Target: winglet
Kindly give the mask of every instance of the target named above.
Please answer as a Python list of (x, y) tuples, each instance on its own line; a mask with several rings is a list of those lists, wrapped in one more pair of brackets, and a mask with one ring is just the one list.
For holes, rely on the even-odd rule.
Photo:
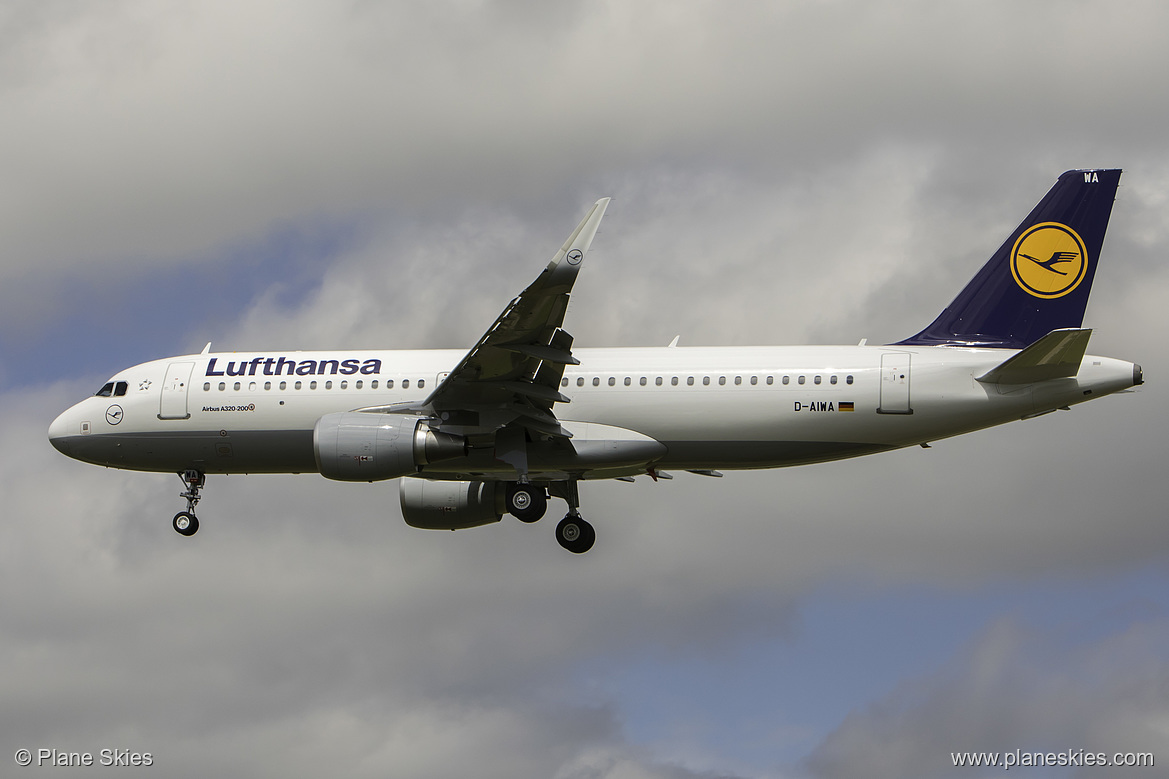
[(546, 269), (550, 277), (545, 281), (553, 283), (561, 283), (566, 282), (571, 286), (595, 236), (611, 198), (606, 197), (598, 200), (555, 255)]
[(1063, 329), (1053, 331), (975, 380), (982, 383), (1005, 384), (1025, 384), (1074, 376), (1078, 373), (1092, 330), (1088, 329)]

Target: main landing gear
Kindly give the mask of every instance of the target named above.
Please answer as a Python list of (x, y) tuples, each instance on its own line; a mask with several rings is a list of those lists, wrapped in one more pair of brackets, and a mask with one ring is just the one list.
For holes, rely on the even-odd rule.
[(538, 521), (546, 512), (549, 493), (554, 497), (561, 498), (568, 502), (569, 512), (556, 527), (556, 539), (562, 547), (576, 554), (581, 554), (592, 548), (596, 538), (595, 529), (578, 513), (579, 497), (576, 479), (550, 483), (547, 488), (524, 481), (507, 483), (505, 495), (505, 509), (522, 522), (531, 523)]
[(172, 524), (177, 533), (186, 536), (192, 536), (198, 531), (199, 522), (193, 511), (200, 498), (199, 491), (205, 484), (206, 478), (204, 473), (194, 470), (186, 470), (178, 474), (186, 489), (180, 496), (187, 499), (187, 508), (173, 517)]
[(595, 529), (577, 513), (570, 513), (561, 520), (556, 529), (556, 537), (558, 542), (562, 547), (575, 554), (582, 554), (592, 548), (596, 538)]
[(538, 487), (526, 482), (508, 483), (506, 491), (506, 507), (509, 513), (521, 521), (527, 523), (534, 523), (543, 517), (547, 508), (547, 492), (544, 487)]
[(521, 522), (536, 522), (548, 508), (548, 491), (552, 492), (553, 497), (563, 498), (568, 504), (568, 514), (556, 527), (556, 542), (573, 554), (582, 554), (592, 549), (596, 539), (596, 530), (580, 516), (580, 496), (576, 490), (576, 479), (564, 482), (553, 482), (546, 488), (527, 482), (511, 482), (506, 489), (506, 510)]
[(579, 500), (578, 483), (575, 478), (563, 483), (564, 491), (563, 497), (568, 504), (569, 509), (568, 513), (556, 527), (556, 537), (559, 544), (567, 550), (575, 554), (583, 554), (593, 547), (596, 537), (596, 533), (592, 526), (582, 518), (579, 512)]

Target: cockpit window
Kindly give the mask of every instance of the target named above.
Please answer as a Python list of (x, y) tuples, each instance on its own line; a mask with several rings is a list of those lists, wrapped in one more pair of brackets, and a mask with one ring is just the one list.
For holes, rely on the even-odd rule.
[(109, 382), (104, 385), (94, 396), (101, 397), (108, 397), (112, 396), (115, 384), (113, 382)]
[(121, 381), (116, 382), (114, 390), (114, 396), (119, 397), (123, 396), (126, 394), (128, 386), (127, 382)]

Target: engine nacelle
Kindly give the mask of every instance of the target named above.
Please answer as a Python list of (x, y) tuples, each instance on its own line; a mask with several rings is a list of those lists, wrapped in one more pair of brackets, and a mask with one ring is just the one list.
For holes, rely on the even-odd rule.
[(354, 412), (340, 412), (321, 416), (314, 429), (314, 452), (319, 472), (327, 478), (345, 481), (370, 481), (391, 479), (416, 473), (423, 465), (464, 456), (468, 447), (463, 437), (431, 430), (426, 420), (418, 417), (389, 414)]
[(498, 482), (446, 481), (434, 481), (418, 478), (403, 478), (400, 483), (400, 500), (402, 513), (406, 523), (416, 528), (450, 530), (474, 527), (500, 521), (503, 513), (503, 491)]

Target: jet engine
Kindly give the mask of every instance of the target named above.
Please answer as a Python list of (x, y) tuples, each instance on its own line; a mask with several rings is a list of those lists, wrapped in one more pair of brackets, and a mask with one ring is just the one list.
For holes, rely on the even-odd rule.
[(451, 530), (473, 527), (500, 521), (503, 513), (503, 488), (498, 488), (499, 482), (449, 481), (432, 481), (420, 478), (403, 478), (400, 482), (400, 498), (402, 514), (407, 524), (417, 528)]
[(319, 472), (327, 478), (344, 481), (370, 481), (391, 479), (416, 473), (423, 465), (464, 456), (468, 447), (463, 437), (432, 430), (424, 418), (404, 415), (357, 412), (340, 412), (326, 415), (317, 420), (314, 430), (314, 452)]

